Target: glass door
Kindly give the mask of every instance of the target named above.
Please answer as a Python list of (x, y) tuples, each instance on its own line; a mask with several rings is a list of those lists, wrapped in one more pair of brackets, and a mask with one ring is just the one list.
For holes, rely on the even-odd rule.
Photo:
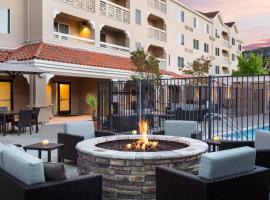
[(7, 107), (8, 110), (11, 110), (11, 99), (12, 101), (11, 93), (11, 89), (12, 85), (10, 81), (0, 81), (0, 107)]
[(69, 115), (71, 112), (71, 84), (69, 83), (58, 83), (58, 114), (61, 115)]

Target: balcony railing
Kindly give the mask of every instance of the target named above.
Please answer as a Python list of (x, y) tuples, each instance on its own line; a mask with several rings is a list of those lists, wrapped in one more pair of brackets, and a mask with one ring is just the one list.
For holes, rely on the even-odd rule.
[(166, 60), (164, 59), (156, 58), (159, 62), (159, 68), (163, 70), (166, 70)]
[(61, 1), (61, 2), (69, 4), (73, 6), (81, 9), (86, 10), (93, 12), (95, 12), (95, 0), (58, 0), (56, 1)]
[(64, 42), (67, 42), (71, 44), (78, 45), (83, 45), (81, 44), (88, 45), (94, 45), (95, 43), (96, 42), (92, 39), (89, 39), (75, 36), (67, 34), (65, 34), (58, 32), (54, 32), (54, 38)]
[(104, 15), (109, 17), (123, 22), (128, 24), (129, 22), (130, 24), (130, 10), (127, 8), (123, 7), (111, 2), (104, 0), (100, 0), (100, 14)]
[(166, 42), (166, 31), (150, 26), (148, 26), (148, 37), (152, 39), (158, 40), (164, 42)]
[(100, 42), (100, 47), (101, 47), (114, 50), (125, 52), (129, 52), (130, 50), (130, 48), (128, 47), (121, 46), (117, 45), (104, 42)]
[(222, 43), (222, 45), (228, 48), (230, 48), (230, 42), (226, 40), (223, 40)]
[(166, 3), (164, 1), (158, 0), (148, 0), (148, 6), (155, 9), (160, 11), (161, 12), (166, 13)]

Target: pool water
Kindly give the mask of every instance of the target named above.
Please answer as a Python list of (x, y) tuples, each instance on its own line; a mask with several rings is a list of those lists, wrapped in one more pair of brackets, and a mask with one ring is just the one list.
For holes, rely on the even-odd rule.
[(254, 140), (256, 134), (256, 130), (264, 130), (269, 131), (270, 129), (269, 125), (265, 125), (264, 127), (262, 126), (258, 128), (259, 127), (253, 127), (253, 128), (251, 127), (246, 130), (240, 131), (236, 133), (230, 134), (232, 133), (230, 133), (226, 135), (224, 133), (223, 138), (226, 139), (233, 139), (250, 140)]

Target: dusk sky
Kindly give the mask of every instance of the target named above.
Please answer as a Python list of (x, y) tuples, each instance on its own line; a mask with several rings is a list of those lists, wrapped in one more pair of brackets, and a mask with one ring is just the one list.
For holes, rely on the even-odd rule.
[(221, 13), (225, 22), (236, 21), (240, 34), (240, 35), (244, 42), (244, 44), (248, 49), (252, 48), (252, 49), (266, 46), (270, 46), (270, 0), (179, 0), (190, 7), (203, 12), (221, 11)]

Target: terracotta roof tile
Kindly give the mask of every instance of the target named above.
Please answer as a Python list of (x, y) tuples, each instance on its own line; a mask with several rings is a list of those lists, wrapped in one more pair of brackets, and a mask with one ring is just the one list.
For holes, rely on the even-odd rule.
[(229, 23), (225, 23), (228, 27), (232, 27), (235, 23), (236, 22), (227, 22)]
[(9, 56), (9, 51), (5, 50), (0, 50), (0, 62), (3, 62), (7, 60)]
[[(2, 62), (8, 59), (21, 61), (26, 60), (36, 59), (50, 61), (66, 63), (83, 65), (97, 67), (109, 68), (123, 70), (127, 70), (132, 71), (133, 67), (129, 58), (94, 52), (89, 51), (70, 48), (57, 45), (50, 44), (39, 42), (40, 43), (29, 44), (15, 50), (10, 53), (8, 57), (2, 56), (0, 51), (0, 61), (3, 60)], [(161, 73), (175, 78), (180, 78), (184, 76), (168, 71), (161, 70)]]
[(199, 11), (199, 12), (207, 17), (212, 19), (212, 18), (216, 17), (216, 16), (219, 12), (220, 11), (210, 12), (206, 13), (202, 12)]

